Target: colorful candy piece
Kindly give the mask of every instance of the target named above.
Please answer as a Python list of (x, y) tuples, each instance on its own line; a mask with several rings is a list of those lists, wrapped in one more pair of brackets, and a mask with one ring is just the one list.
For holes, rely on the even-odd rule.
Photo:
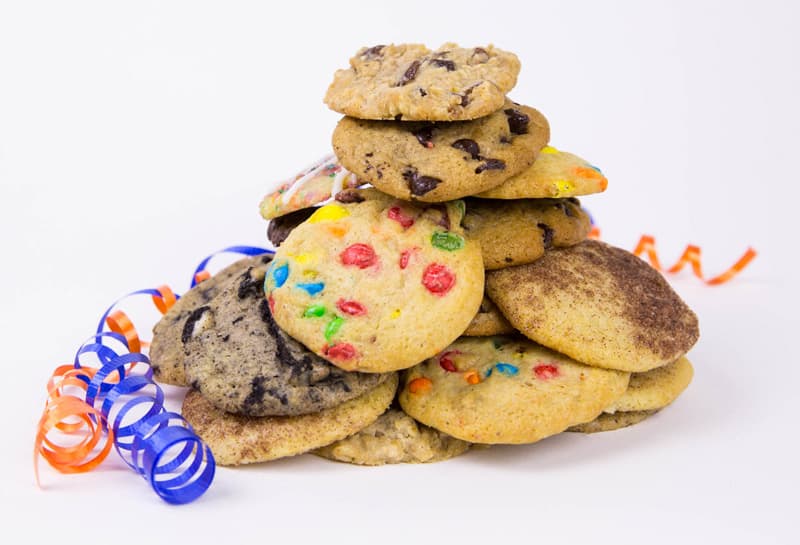
[(431, 237), (431, 244), (437, 248), (448, 251), (453, 251), (463, 249), (465, 244), (464, 238), (456, 234), (443, 231), (436, 231)]
[(428, 392), (432, 386), (432, 381), (425, 377), (418, 377), (409, 382), (407, 387), (410, 392), (414, 394), (420, 394)]
[(514, 376), (519, 373), (519, 369), (517, 366), (507, 363), (501, 362), (497, 362), (494, 367), (499, 373), (504, 374), (508, 376)]
[(534, 373), (537, 378), (541, 380), (546, 380), (558, 377), (560, 373), (557, 366), (552, 364), (541, 364), (534, 367)]
[(428, 291), (439, 296), (443, 296), (449, 292), (455, 284), (456, 280), (456, 275), (446, 266), (441, 264), (433, 263), (427, 266), (423, 273), (422, 282)]
[(302, 316), (307, 318), (316, 317), (321, 317), (325, 315), (326, 311), (326, 306), (319, 304), (309, 306), (304, 312)]
[(388, 217), (393, 220), (397, 222), (405, 229), (410, 228), (414, 223), (414, 219), (403, 211), (399, 206), (394, 206), (389, 209), (387, 213)]
[(458, 372), (458, 369), (449, 356), (455, 354), (460, 354), (460, 351), (447, 351), (440, 356), (439, 361), (440, 366), (445, 370), (449, 372)]
[(338, 204), (328, 204), (317, 209), (307, 220), (308, 223), (316, 223), (328, 221), (333, 221), (341, 219), (350, 215), (349, 211), (344, 207)]
[(344, 323), (344, 318), (335, 315), (327, 325), (324, 332), (324, 336), (326, 340), (330, 341), (332, 337), (336, 334)]
[(360, 269), (364, 269), (374, 265), (378, 262), (378, 258), (374, 250), (370, 245), (362, 243), (357, 243), (347, 247), (340, 255), (341, 264), (355, 266)]
[(285, 283), (289, 275), (289, 269), (288, 264), (285, 263), (273, 269), (272, 274), (273, 280), (276, 288), (282, 287)]
[(356, 350), (350, 343), (338, 343), (334, 345), (324, 347), (323, 352), (330, 360), (344, 361), (349, 360), (354, 358), (358, 355)]
[(349, 300), (339, 299), (336, 304), (337, 308), (342, 312), (351, 316), (361, 316), (366, 314), (367, 312), (366, 308), (362, 304), (358, 302), (353, 300)]
[(412, 256), (419, 248), (416, 247), (408, 249), (402, 251), (400, 257), (399, 261), (399, 265), (401, 269), (406, 269)]
[(299, 283), (295, 284), (296, 287), (306, 292), (312, 296), (316, 295), (324, 290), (325, 284), (322, 282), (314, 282), (310, 283)]
[(475, 370), (471, 370), (464, 373), (464, 378), (469, 384), (473, 385), (477, 384), (481, 382), (480, 374)]

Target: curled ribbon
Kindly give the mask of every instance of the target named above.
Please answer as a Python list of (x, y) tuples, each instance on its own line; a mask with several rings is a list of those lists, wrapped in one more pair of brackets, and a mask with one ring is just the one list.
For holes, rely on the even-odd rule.
[[(153, 289), (137, 290), (115, 301), (102, 315), (95, 334), (79, 347), (72, 364), (57, 366), (47, 385), (48, 398), (38, 426), (34, 447), (34, 471), (36, 483), (40, 484), (38, 466), (40, 456), (61, 473), (80, 473), (90, 471), (102, 463), (113, 446), (126, 464), (143, 477), (164, 501), (175, 504), (189, 503), (203, 494), (214, 480), (215, 464), (212, 452), (193, 431), (191, 426), (181, 415), (165, 410), (163, 390), (154, 382), (149, 360), (143, 352), (150, 344), (141, 339), (132, 321), (125, 312), (116, 308), (125, 298), (138, 295), (149, 295), (160, 314), (166, 313), (179, 298), (167, 285)], [(235, 253), (251, 256), (273, 252), (267, 249), (245, 246), (233, 246), (206, 257), (196, 269), (191, 286), (209, 276), (205, 268), (213, 257), (222, 253)]]

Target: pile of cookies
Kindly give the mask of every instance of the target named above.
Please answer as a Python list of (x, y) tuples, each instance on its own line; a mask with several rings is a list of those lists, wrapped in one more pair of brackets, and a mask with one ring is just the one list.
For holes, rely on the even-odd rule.
[(309, 452), (339, 461), (369, 465), (443, 460), (466, 452), (473, 444), (528, 444), (564, 431), (597, 432), (635, 424), (674, 401), (690, 382), (693, 370), (685, 355), (699, 338), (697, 318), (656, 270), (626, 251), (589, 238), (590, 218), (576, 197), (605, 191), (607, 178), (587, 161), (549, 146), (549, 124), (540, 111), (507, 98), (521, 67), (516, 55), (491, 47), (464, 48), (449, 43), (434, 51), (418, 44), (365, 47), (352, 58), (348, 69), (337, 71), (324, 101), (343, 115), (332, 136), (335, 155), (313, 165), (261, 201), (261, 212), (276, 253), (239, 260), (186, 293), (156, 325), (150, 354), (157, 380), (190, 387), (182, 413), (210, 447), (221, 466), (258, 462)]

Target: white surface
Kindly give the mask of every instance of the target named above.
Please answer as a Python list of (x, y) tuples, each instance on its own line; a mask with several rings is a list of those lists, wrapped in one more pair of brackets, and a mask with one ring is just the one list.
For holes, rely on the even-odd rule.
[[(797, 291), (789, 282), (796, 249), (793, 213), (798, 192), (799, 62), (798, 8), (793, 2), (529, 3), (518, 9), (495, 2), (327, 4), (322, 9), (294, 1), (273, 9), (261, 2), (51, 2), (0, 3), (0, 220), (3, 299), (0, 320), (7, 378), (1, 401), (6, 441), (1, 450), (0, 535), (58, 538), (64, 543), (133, 542), (134, 534), (152, 543), (427, 542), (438, 540), (557, 543), (797, 543), (797, 350)], [(234, 470), (221, 468), (209, 493), (189, 506), (169, 507), (112, 455), (102, 469), (86, 475), (59, 475), (42, 463), (44, 491), (34, 488), (30, 450), (49, 375), (56, 364), (67, 363), (109, 302), (131, 290), (166, 283), (183, 292), (199, 259), (229, 244), (265, 244), (265, 225), (256, 208), (269, 186), (329, 151), (329, 138), (338, 117), (320, 102), (333, 73), (359, 46), (416, 40), (434, 46), (449, 40), (472, 46), (490, 42), (519, 54), (524, 66), (512, 97), (540, 108), (551, 121), (553, 145), (579, 154), (601, 166), (611, 181), (607, 193), (584, 199), (608, 241), (630, 250), (643, 232), (656, 236), (662, 260), (672, 263), (687, 242), (702, 245), (709, 275), (728, 267), (750, 244), (760, 252), (753, 264), (730, 285), (707, 288), (687, 273), (669, 280), (700, 316), (702, 337), (690, 355), (697, 375), (687, 392), (670, 408), (636, 428), (595, 436), (563, 435), (526, 447), (497, 447), (441, 464), (365, 469), (305, 457)]]

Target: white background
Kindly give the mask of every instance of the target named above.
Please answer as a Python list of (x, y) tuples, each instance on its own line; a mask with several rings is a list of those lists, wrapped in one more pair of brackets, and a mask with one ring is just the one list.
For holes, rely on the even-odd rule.
[[(74, 543), (146, 541), (150, 543), (345, 542), (351, 543), (461, 541), (560, 543), (797, 543), (797, 324), (795, 200), (799, 193), (800, 69), (797, 3), (787, 2), (468, 2), (406, 2), (326, 2), (322, 8), (303, 2), (0, 2), (0, 235), (2, 243), (0, 326), (6, 380), (1, 394), (3, 425), (0, 535)], [(46, 380), (55, 366), (67, 362), (110, 302), (131, 290), (167, 283), (181, 293), (199, 259), (229, 244), (267, 244), (257, 204), (271, 186), (330, 150), (330, 135), (338, 117), (321, 102), (332, 75), (362, 45), (419, 41), (435, 48), (447, 40), (470, 46), (491, 43), (519, 54), (523, 68), (511, 98), (537, 107), (551, 120), (553, 145), (583, 156), (602, 168), (611, 182), (606, 193), (584, 199), (609, 242), (631, 250), (642, 233), (655, 235), (663, 262), (673, 262), (687, 243), (700, 244), (709, 276), (726, 268), (751, 245), (760, 253), (749, 268), (731, 284), (708, 288), (688, 273), (668, 278), (701, 318), (701, 339), (690, 355), (696, 369), (695, 381), (674, 405), (638, 427), (596, 436), (562, 435), (529, 446), (492, 448), (437, 465), (354, 468), (306, 456), (242, 469), (219, 469), (213, 487), (197, 502), (180, 508), (166, 505), (113, 455), (97, 472), (61, 476), (42, 463), (44, 491), (34, 488), (31, 455), (35, 426), (44, 402)], [(180, 403), (181, 390), (171, 391), (170, 404)]]

